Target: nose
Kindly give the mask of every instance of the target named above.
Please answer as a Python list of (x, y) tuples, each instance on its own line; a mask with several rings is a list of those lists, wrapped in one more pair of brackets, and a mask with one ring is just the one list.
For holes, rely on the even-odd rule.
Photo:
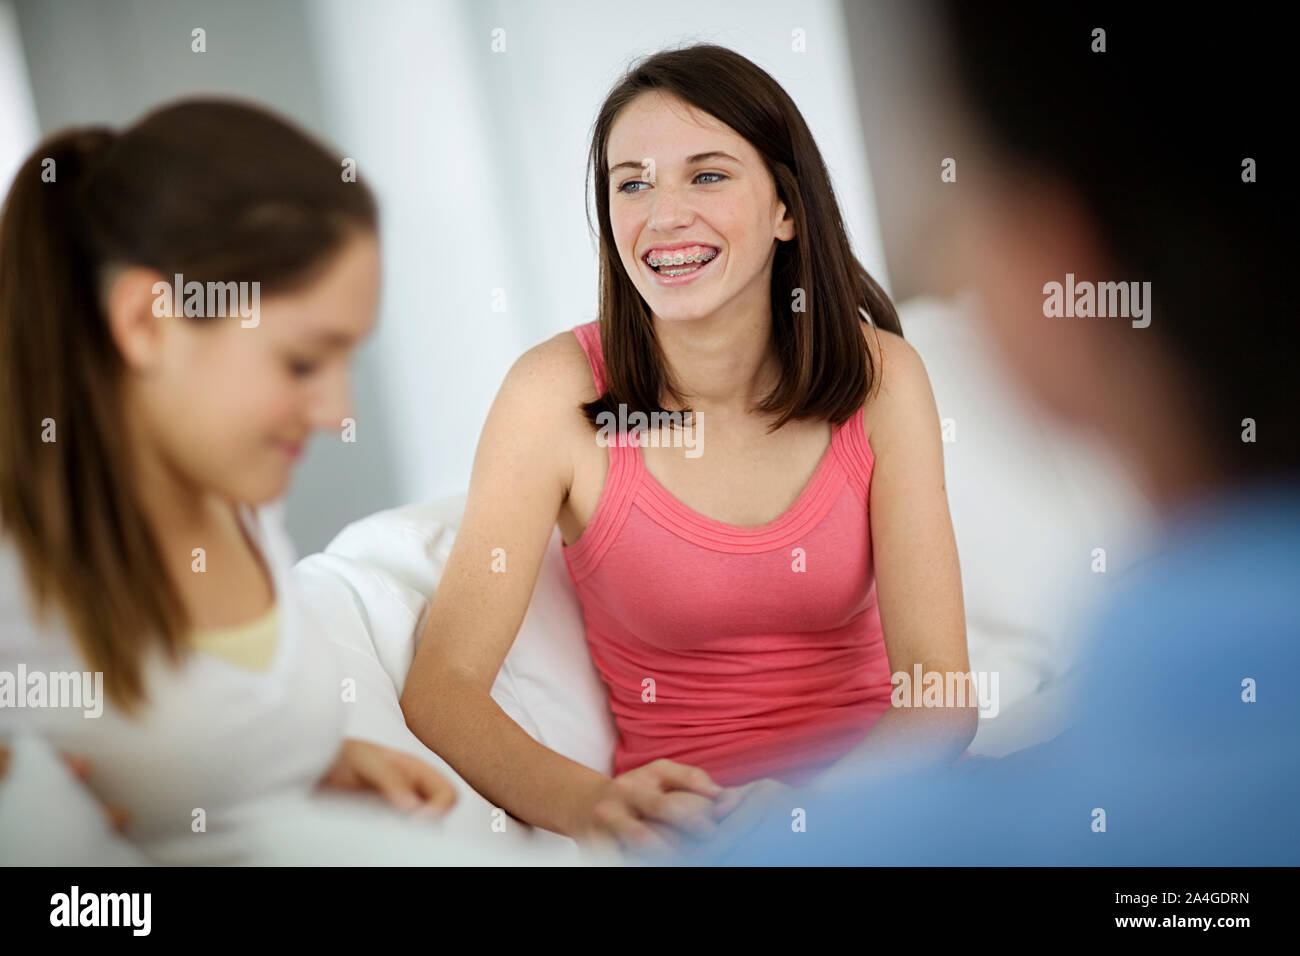
[(651, 230), (666, 232), (688, 225), (693, 218), (693, 211), (685, 195), (676, 186), (668, 185), (662, 177), (655, 187), (652, 210), (647, 225)]
[(323, 430), (338, 431), (343, 425), (344, 419), (352, 417), (353, 413), (349, 375), (346, 366), (326, 377), (321, 383), (321, 391), (315, 396), (312, 404), (311, 419), (312, 427)]

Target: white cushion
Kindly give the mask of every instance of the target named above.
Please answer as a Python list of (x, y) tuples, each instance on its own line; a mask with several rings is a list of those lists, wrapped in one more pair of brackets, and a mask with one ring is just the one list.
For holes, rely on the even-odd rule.
[[(357, 702), (350, 734), (412, 750), (422, 746), (407, 729), (398, 704), (428, 606), (448, 557), (464, 505), (464, 494), (437, 501), (383, 511), (348, 525), (321, 553), (300, 561), (296, 572), (311, 601), (331, 605), (330, 634), (357, 661), (358, 683), (371, 692)], [(529, 608), (492, 688), (491, 697), (527, 732), (546, 747), (602, 773), (611, 773), (616, 730), (606, 700), (606, 692), (586, 648), (582, 609), (565, 569), (558, 528), (552, 533)]]
[[(982, 334), (974, 300), (968, 297), (950, 302), (927, 298), (911, 300), (899, 308), (905, 336), (925, 362), (941, 420), (949, 420), (955, 434), (944, 445), (946, 489), (959, 552), (971, 669), (999, 675), (999, 710), (995, 717), (982, 718), (970, 751), (995, 757), (1048, 739), (1062, 728), (1061, 711), (1070, 701), (1068, 680), (1079, 657), (1090, 612), (1115, 577), (1140, 554), (1137, 545), (1152, 525), (1152, 513), (1114, 459), (1094, 439), (1047, 421), (1016, 386)], [(1107, 573), (1092, 571), (1092, 551), (1106, 548)]]
[[(979, 333), (970, 301), (913, 300), (900, 307), (906, 337), (924, 359), (941, 417), (954, 420), (957, 438), (944, 446), (947, 489), (960, 558), (972, 669), (999, 675), (998, 716), (982, 719), (972, 752), (1000, 754), (1045, 740), (1058, 730), (1067, 693), (1051, 693), (1031, 706), (1029, 699), (1063, 683), (1078, 656), (1077, 622), (1133, 553), (1130, 547), (1149, 523), (1149, 512), (1114, 464), (1094, 443), (1044, 422), (1011, 385)], [(357, 661), (358, 683), (367, 691), (358, 702), (351, 733), (415, 752), (426, 750), (406, 727), (397, 704), (430, 598), (441, 576), (464, 506), (464, 495), (384, 511), (348, 525), (322, 553), (300, 562), (298, 576), (325, 612), (334, 638)], [(554, 530), (529, 608), (490, 694), (536, 741), (589, 767), (610, 774), (616, 731), (605, 693), (586, 646), (582, 610), (562, 559), (559, 530)], [(1111, 571), (1099, 576), (1090, 571), (1092, 548), (1106, 547)]]

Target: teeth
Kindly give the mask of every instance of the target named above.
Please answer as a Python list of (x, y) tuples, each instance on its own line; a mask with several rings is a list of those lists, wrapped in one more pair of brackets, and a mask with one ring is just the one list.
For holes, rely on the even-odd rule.
[(653, 255), (647, 260), (651, 267), (670, 266), (679, 266), (689, 264), (703, 263), (709, 261), (717, 255), (717, 250), (705, 250), (705, 251), (689, 255), (684, 255), (680, 252), (674, 253), (665, 253), (661, 258)]

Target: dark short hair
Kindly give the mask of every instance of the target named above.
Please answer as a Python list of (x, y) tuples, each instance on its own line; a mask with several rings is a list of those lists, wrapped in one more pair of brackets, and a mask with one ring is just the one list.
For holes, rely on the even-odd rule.
[[(1294, 173), (1280, 139), (1289, 126), (1294, 53), (1280, 49), (1287, 33), (1277, 15), (1252, 7), (1205, 19), (1160, 5), (1079, 3), (1004, 4), (938, 0), (942, 42), (957, 85), (984, 137), (1001, 153), (1049, 172), (1073, 189), (1092, 215), (1111, 258), (1127, 277), (1149, 280), (1158, 312), (1150, 327), (1197, 394), (1188, 396), (1204, 413), (1204, 437), (1226, 476), (1243, 477), (1295, 471), (1300, 457), (1296, 429), (1298, 393), (1289, 343), (1297, 316), (1293, 277), (1296, 212)], [(1249, 157), (1257, 164), (1257, 182), (1243, 182), (1243, 162)], [(1092, 30), (1105, 29), (1106, 52), (1092, 52)], [(1242, 442), (1243, 420), (1256, 420), (1257, 440)]]

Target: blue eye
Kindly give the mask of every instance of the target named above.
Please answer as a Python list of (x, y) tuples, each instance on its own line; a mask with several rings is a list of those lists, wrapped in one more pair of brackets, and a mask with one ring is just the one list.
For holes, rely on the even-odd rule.
[[(650, 184), (642, 180), (638, 179), (636, 180), (629, 180), (618, 187), (618, 192), (629, 195), (643, 190), (638, 189), (629, 191), (627, 187), (638, 185), (648, 186)], [(697, 181), (701, 176), (714, 177), (716, 178), (703, 184), (713, 184), (727, 178), (724, 174), (713, 172), (703, 172), (696, 175)]]

